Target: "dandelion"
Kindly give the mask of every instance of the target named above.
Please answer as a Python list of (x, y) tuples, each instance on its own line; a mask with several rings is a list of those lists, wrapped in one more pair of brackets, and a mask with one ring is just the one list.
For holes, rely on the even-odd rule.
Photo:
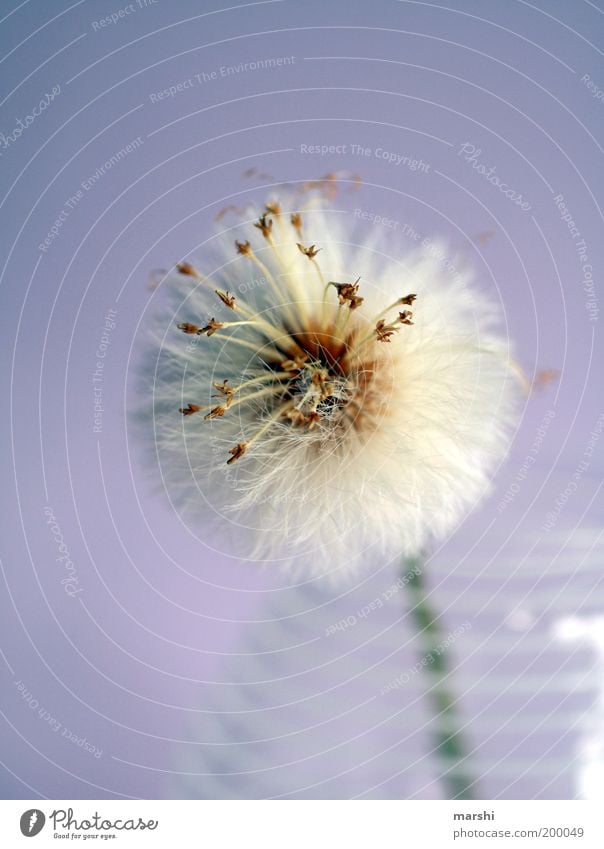
[(322, 201), (283, 196), (272, 200), (252, 219), (218, 237), (214, 259), (206, 258), (200, 271), (190, 262), (181, 262), (168, 282), (175, 314), (170, 322), (159, 316), (163, 337), (153, 365), (154, 437), (164, 480), (172, 496), (224, 537), (228, 533), (247, 558), (298, 559), (319, 573), (342, 568), (372, 552), (415, 555), (431, 540), (446, 536), (488, 490), (492, 476), (505, 454), (515, 416), (518, 369), (509, 355), (507, 338), (499, 330), (500, 313), (465, 271), (452, 273), (433, 249), (406, 254), (393, 244), (380, 245), (361, 231), (346, 228), (347, 215), (323, 208)]

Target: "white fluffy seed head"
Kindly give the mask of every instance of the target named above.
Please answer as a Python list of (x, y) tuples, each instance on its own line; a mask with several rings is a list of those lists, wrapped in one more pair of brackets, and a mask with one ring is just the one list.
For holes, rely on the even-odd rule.
[(155, 353), (145, 368), (152, 376), (153, 424), (145, 417), (171, 501), (201, 521), (204, 540), (247, 559), (284, 562), (314, 573), (333, 573), (401, 554), (416, 554), (430, 541), (445, 536), (488, 490), (491, 475), (507, 449), (517, 393), (515, 370), (494, 304), (472, 284), (469, 271), (443, 263), (443, 247), (433, 244), (406, 255), (349, 224), (349, 214), (306, 201), (303, 212), (286, 200), (270, 202), (264, 215), (216, 237), (212, 266), (205, 260), (202, 274), (185, 262), (168, 282), (173, 314), (158, 316)]

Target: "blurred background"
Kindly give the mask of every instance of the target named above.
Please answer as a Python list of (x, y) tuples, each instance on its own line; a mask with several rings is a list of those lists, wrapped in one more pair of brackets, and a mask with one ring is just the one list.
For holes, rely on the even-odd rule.
[[(604, 609), (602, 513), (602, 223), (603, 6), (590, 0), (375, 2), (264, 0), (225, 7), (205, 1), (0, 0), (0, 164), (3, 369), (2, 468), (7, 497), (2, 511), (0, 661), (2, 679), (0, 788), (4, 798), (441, 798), (454, 795), (451, 776), (462, 772), (472, 796), (482, 798), (595, 798), (604, 776)], [(205, 545), (204, 532), (170, 506), (130, 424), (139, 389), (137, 371), (152, 317), (161, 311), (163, 291), (152, 271), (202, 253), (222, 207), (262, 202), (272, 186), (318, 178), (330, 172), (361, 175), (362, 187), (344, 183), (335, 204), (343, 215), (389, 218), (393, 254), (429, 238), (446, 241), (445, 268), (471, 264), (482, 287), (500, 303), (519, 359), (532, 379), (544, 369), (557, 372), (527, 399), (511, 454), (497, 472), (493, 493), (421, 565), (428, 607), (438, 615), (439, 640), (446, 643), (444, 670), (416, 671), (428, 648), (400, 562), (372, 562), (348, 584), (338, 585), (244, 562)], [(309, 145), (336, 146), (326, 155), (307, 153)], [(443, 745), (451, 728), (458, 745)]]

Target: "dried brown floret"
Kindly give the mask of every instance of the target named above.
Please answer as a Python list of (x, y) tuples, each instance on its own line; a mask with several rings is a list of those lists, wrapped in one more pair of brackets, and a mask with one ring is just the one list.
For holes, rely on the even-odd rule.
[(209, 337), (224, 326), (224, 323), (218, 322), (212, 317), (205, 326), (197, 332), (201, 334), (205, 334)]
[(189, 416), (201, 410), (203, 408), (199, 405), (190, 403), (186, 406), (188, 407), (179, 408), (179, 412), (184, 416)]
[(298, 248), (300, 252), (306, 255), (309, 259), (313, 259), (318, 253), (321, 249), (316, 249), (314, 244), (306, 248), (302, 243), (296, 243)]
[(387, 325), (383, 319), (380, 319), (376, 324), (375, 331), (378, 341), (386, 342), (390, 342), (390, 338), (393, 334), (399, 330), (399, 328), (393, 325)]
[(242, 242), (236, 241), (235, 244), (236, 244), (237, 252), (242, 255), (249, 255), (251, 252), (251, 245), (249, 241)]
[(226, 411), (226, 407), (220, 405), (211, 409), (209, 413), (204, 416), (204, 420), (208, 420), (224, 416)]
[(255, 227), (261, 230), (263, 236), (268, 239), (271, 233), (273, 223), (272, 219), (268, 218), (266, 213), (264, 213), (257, 222), (253, 222)]
[(231, 464), (241, 457), (245, 452), (247, 447), (247, 443), (238, 443), (235, 447), (229, 450), (229, 452), (232, 456), (228, 461), (227, 459), (227, 464)]
[(358, 295), (360, 277), (354, 283), (349, 283), (343, 284), (333, 283), (337, 291), (340, 305), (344, 305), (348, 303), (351, 310), (356, 309), (363, 304), (364, 298)]
[(300, 237), (302, 236), (302, 218), (300, 213), (294, 213), (290, 215), (290, 220), (292, 225)]
[(176, 264), (176, 268), (181, 274), (191, 276), (201, 280), (201, 275), (197, 269), (191, 264), (185, 261)]
[(199, 334), (202, 332), (201, 328), (197, 325), (191, 323), (185, 322), (186, 323), (181, 323), (177, 325), (178, 329), (182, 331), (186, 334), (192, 335), (193, 334)]
[(235, 310), (236, 300), (235, 296), (228, 292), (229, 291), (224, 292), (216, 288), (215, 292), (222, 302), (228, 307)]

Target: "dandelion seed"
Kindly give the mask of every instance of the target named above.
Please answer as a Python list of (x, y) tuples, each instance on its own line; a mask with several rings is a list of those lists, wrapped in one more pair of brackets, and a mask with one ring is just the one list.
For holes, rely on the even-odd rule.
[(213, 408), (209, 413), (204, 416), (204, 420), (208, 420), (224, 416), (226, 410), (225, 406), (220, 405)]
[(197, 335), (201, 333), (202, 329), (197, 325), (190, 323), (181, 323), (177, 325), (178, 329), (189, 335)]
[(384, 320), (380, 320), (376, 323), (375, 332), (377, 340), (383, 342), (390, 342), (390, 338), (400, 329), (394, 325), (387, 325)]
[(176, 266), (177, 270), (182, 274), (187, 276), (191, 276), (197, 279), (202, 279), (200, 274), (194, 266), (187, 262), (179, 262)]
[(212, 318), (210, 318), (204, 327), (200, 328), (197, 332), (199, 334), (204, 334), (209, 337), (225, 326), (224, 323), (219, 322)]
[(227, 464), (230, 465), (244, 455), (247, 447), (245, 443), (239, 443), (233, 448), (229, 452), (232, 456), (227, 460)]
[(249, 255), (251, 252), (251, 245), (249, 241), (242, 242), (236, 241), (236, 245), (238, 253), (245, 255)]
[[(226, 401), (226, 406), (227, 408), (231, 405), (233, 397), (235, 393), (235, 389), (229, 386), (228, 385), (228, 379), (224, 379), (222, 383), (217, 383), (215, 382), (211, 385), (218, 390), (220, 396), (225, 397)], [(216, 395), (211, 397), (217, 397)]]
[(357, 278), (354, 284), (341, 284), (335, 283), (331, 284), (336, 288), (340, 305), (344, 305), (348, 303), (350, 309), (353, 310), (361, 306), (364, 300), (363, 297), (358, 296), (360, 278)]
[(179, 408), (179, 412), (184, 416), (189, 416), (201, 410), (202, 406), (196, 404), (188, 403), (187, 408)]
[(267, 217), (267, 213), (261, 215), (258, 221), (254, 223), (254, 226), (259, 229), (264, 237), (267, 238), (270, 236), (272, 229), (273, 225), (273, 221)]
[(311, 260), (315, 258), (321, 249), (316, 249), (314, 244), (306, 248), (302, 243), (297, 243), (297, 246), (301, 253), (305, 254)]
[(231, 309), (235, 309), (236, 305), (236, 297), (228, 292), (226, 292), (216, 289), (215, 292), (224, 305)]
[(290, 217), (291, 223), (294, 229), (297, 233), (299, 238), (303, 237), (302, 236), (302, 219), (300, 213), (293, 213)]

